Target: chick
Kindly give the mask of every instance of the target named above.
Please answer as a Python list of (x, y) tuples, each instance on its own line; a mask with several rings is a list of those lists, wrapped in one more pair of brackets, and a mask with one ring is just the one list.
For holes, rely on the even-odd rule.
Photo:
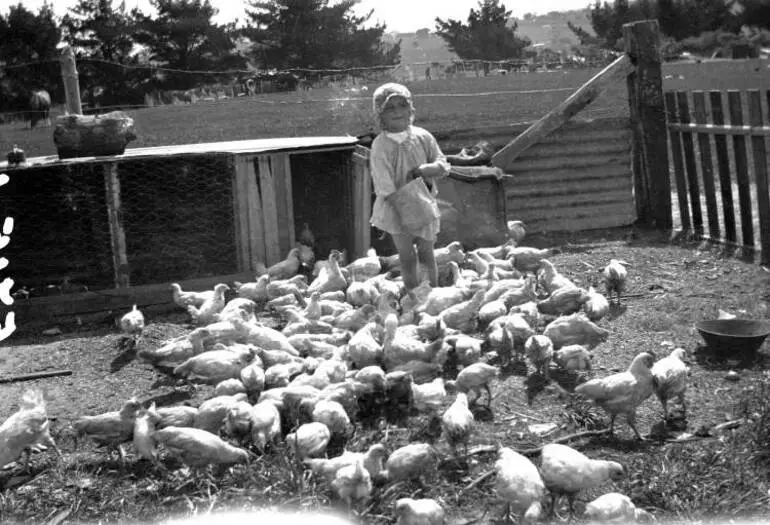
[(543, 447), (541, 452), (542, 460), (540, 470), (543, 481), (551, 493), (551, 515), (555, 514), (556, 504), (560, 495), (566, 495), (568, 499), (570, 508), (570, 515), (574, 517), (574, 497), (582, 490), (589, 489), (609, 481), (620, 481), (625, 475), (625, 469), (621, 464), (613, 461), (591, 459), (569, 446), (558, 444), (548, 444)]
[(72, 424), (76, 437), (87, 436), (98, 444), (117, 449), (121, 459), (125, 462), (125, 453), (121, 445), (132, 439), (135, 420), (141, 405), (136, 398), (132, 398), (125, 402), (120, 411), (114, 411), (92, 416), (82, 416)]
[(175, 427), (171, 426), (156, 431), (153, 435), (155, 440), (162, 445), (173, 455), (186, 465), (192, 467), (204, 467), (211, 464), (218, 465), (228, 465), (247, 462), (249, 456), (247, 451), (231, 445), (215, 435), (205, 430), (186, 427)]
[(286, 443), (290, 446), (296, 457), (301, 460), (308, 457), (318, 457), (324, 454), (331, 437), (331, 433), (328, 427), (322, 423), (318, 422), (314, 422), (301, 425), (296, 432), (286, 435)]
[(460, 392), (466, 393), (471, 392), (476, 394), (471, 404), (475, 404), (481, 396), (481, 388), (485, 389), (487, 396), (487, 406), (490, 406), (492, 398), (490, 386), (491, 381), (499, 376), (500, 370), (496, 367), (480, 362), (469, 365), (462, 369), (453, 383), (447, 380), (447, 385), (452, 385)]
[(366, 452), (357, 452), (345, 451), (340, 455), (329, 459), (323, 458), (304, 458), (303, 463), (311, 468), (313, 475), (323, 479), (330, 483), (333, 481), (338, 470), (346, 466), (352, 465), (357, 460), (362, 460), (364, 467), (369, 473), (372, 478), (377, 477), (384, 468), (384, 462), (387, 457), (387, 452), (383, 444), (376, 444), (369, 447)]
[(606, 297), (595, 290), (594, 286), (590, 286), (588, 290), (589, 300), (583, 304), (583, 310), (591, 322), (597, 322), (607, 315), (609, 311), (609, 303)]
[(496, 476), (496, 489), (498, 497), (504, 500), (506, 507), (506, 516), (513, 512), (519, 519), (519, 523), (523, 523), (530, 519), (538, 517), (542, 511), (540, 502), (546, 492), (545, 485), (537, 468), (528, 458), (507, 447), (502, 447), (498, 453), (498, 459), (495, 464)]
[(435, 412), (440, 408), (446, 396), (446, 392), (443, 379), (439, 377), (428, 383), (422, 384), (411, 383), (413, 407), (419, 411), (428, 411)]
[(422, 499), (400, 498), (394, 503), (394, 508), (397, 519), (396, 525), (446, 525), (445, 511), (438, 502), (433, 499), (426, 498)]
[(199, 307), (207, 300), (213, 298), (214, 294), (214, 290), (209, 290), (201, 292), (190, 291), (184, 292), (178, 283), (172, 283), (170, 286), (172, 290), (172, 296), (174, 303), (181, 307), (186, 309), (189, 306)]
[(646, 518), (649, 518), (649, 514), (645, 511), (636, 507), (629, 497), (619, 493), (613, 492), (601, 496), (588, 503), (585, 509), (585, 516), (591, 520), (597, 522), (605, 522), (610, 521), (618, 523), (627, 523), (631, 521), (640, 521)]
[(42, 394), (39, 390), (30, 389), (23, 394), (20, 404), (19, 410), (12, 415), (0, 425), (0, 469), (7, 464), (18, 459), (22, 453), (26, 451), (25, 470), (29, 471), (31, 447), (40, 444), (52, 447), (60, 458), (61, 453), (49, 432), (49, 423), (47, 415), (45, 401)]
[(667, 406), (668, 400), (677, 397), (682, 407), (683, 412), (686, 412), (685, 395), (687, 388), (687, 383), (688, 369), (684, 361), (686, 354), (686, 350), (682, 348), (675, 348), (670, 355), (656, 362), (651, 369), (654, 392), (660, 401), (664, 411), (664, 420), (668, 420), (668, 411)]
[(164, 428), (168, 426), (189, 427), (194, 427), (196, 416), (199, 408), (181, 405), (182, 406), (173, 406), (157, 408), (155, 411), (159, 416), (159, 420), (156, 424), (156, 428)]
[(603, 269), (603, 274), (605, 282), (605, 290), (610, 301), (612, 301), (614, 291), (617, 298), (618, 306), (620, 303), (620, 297), (624, 290), (627, 278), (627, 271), (626, 266), (630, 266), (627, 262), (615, 259), (611, 259), (610, 263)]
[(590, 399), (610, 414), (610, 435), (613, 431), (615, 418), (619, 414), (625, 414), (627, 422), (639, 440), (643, 440), (636, 427), (635, 422), (636, 409), (653, 393), (653, 377), (650, 369), (653, 365), (654, 359), (650, 353), (642, 352), (634, 358), (627, 371), (615, 374), (602, 378), (591, 380), (576, 387), (575, 392)]
[(371, 476), (364, 466), (363, 458), (358, 458), (350, 465), (344, 466), (337, 471), (331, 485), (333, 489), (339, 497), (347, 503), (349, 508), (368, 502), (371, 496), (373, 486)]
[(130, 336), (135, 337), (140, 336), (145, 326), (145, 318), (141, 311), (137, 310), (137, 305), (133, 305), (132, 310), (121, 317), (120, 322), (121, 330)]
[(569, 371), (576, 370), (590, 370), (593, 356), (586, 348), (580, 345), (567, 345), (556, 351), (553, 358), (555, 363), (564, 369)]
[(152, 403), (149, 408), (143, 408), (138, 411), (135, 419), (132, 439), (134, 447), (141, 457), (150, 461), (156, 466), (160, 464), (158, 460), (158, 454), (155, 441), (153, 435), (156, 425), (161, 419), (160, 415), (157, 413), (155, 403)]
[(213, 296), (202, 303), (199, 309), (191, 305), (187, 307), (188, 312), (196, 324), (203, 325), (209, 324), (217, 321), (217, 315), (225, 308), (225, 292), (231, 289), (227, 284), (221, 283), (215, 286)]
[(513, 245), (514, 246), (518, 245), (525, 236), (526, 234), (526, 226), (522, 221), (518, 220), (507, 221), (507, 230), (508, 236)]
[(442, 417), (442, 430), (451, 448), (456, 454), (456, 448), (459, 443), (463, 444), (465, 453), (467, 456), (467, 449), (470, 436), (473, 430), (474, 418), (473, 413), (469, 410), (467, 396), (465, 393), (460, 392), (453, 403), (444, 413)]
[(251, 422), (252, 430), (251, 440), (258, 450), (264, 450), (268, 444), (272, 444), (281, 434), (281, 416), (275, 404), (269, 401), (258, 403), (252, 408)]
[(525, 343), (525, 352), (527, 357), (540, 375), (547, 381), (549, 377), (549, 367), (554, 353), (552, 341), (547, 336), (541, 335), (533, 335), (528, 338)]
[(432, 473), (435, 469), (438, 457), (436, 449), (431, 445), (424, 443), (415, 443), (401, 447), (390, 454), (385, 464), (385, 469), (384, 473), (385, 479), (391, 482), (395, 481), (414, 480), (422, 481), (422, 476)]

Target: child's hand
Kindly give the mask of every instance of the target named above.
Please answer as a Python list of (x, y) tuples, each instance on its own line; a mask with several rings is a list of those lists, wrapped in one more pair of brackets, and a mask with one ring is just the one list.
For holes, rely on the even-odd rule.
[(423, 174), (422, 166), (418, 166), (410, 170), (409, 174), (411, 178), (412, 179), (416, 179), (424, 175)]

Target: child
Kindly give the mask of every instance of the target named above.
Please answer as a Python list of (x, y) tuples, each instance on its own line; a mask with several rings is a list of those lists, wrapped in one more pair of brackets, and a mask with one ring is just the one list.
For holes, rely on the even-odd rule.
[(373, 207), (371, 221), (372, 225), (391, 234), (399, 256), (404, 285), (410, 296), (418, 285), (418, 260), (427, 267), (430, 286), (438, 287), (438, 271), (434, 255), (434, 245), (440, 225), (439, 218), (417, 231), (408, 231), (403, 225), (401, 212), (394, 198), (395, 191), (417, 177), (423, 177), (434, 200), (438, 192), (435, 179), (448, 175), (449, 166), (434, 137), (425, 129), (412, 125), (414, 118), (414, 110), (411, 93), (405, 86), (395, 83), (386, 83), (375, 90), (373, 97), (374, 114), (380, 125), (382, 131), (373, 141), (371, 149), (371, 173), (376, 199)]

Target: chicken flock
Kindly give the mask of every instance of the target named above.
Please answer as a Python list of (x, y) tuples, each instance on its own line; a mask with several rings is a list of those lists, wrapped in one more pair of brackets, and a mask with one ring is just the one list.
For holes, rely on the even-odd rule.
[[(494, 405), (493, 389), (503, 368), (524, 365), (528, 373), (549, 381), (551, 372), (589, 373), (593, 349), (607, 340), (609, 330), (596, 325), (610, 311), (610, 301), (592, 287), (586, 289), (572, 282), (549, 261), (550, 250), (523, 246), (524, 224), (511, 220), (506, 244), (466, 252), (458, 241), (436, 250), (441, 286), (432, 289), (425, 281), (410, 296), (404, 293), (397, 256), (384, 257), (372, 252), (347, 264), (343, 253), (332, 249), (327, 260), (315, 262), (311, 246), (297, 244), (282, 262), (260, 270), (254, 282), (234, 283), (235, 299), (225, 300), (230, 285), (222, 283), (205, 292), (183, 291), (179, 284), (172, 284), (172, 300), (189, 313), (195, 329), (154, 349), (141, 345), (145, 319), (136, 307), (121, 320), (120, 327), (137, 345), (139, 357), (181, 381), (214, 385), (213, 396), (198, 405), (145, 406), (133, 397), (111, 412), (79, 417), (70, 428), (74, 438), (87, 438), (118, 453), (127, 462), (124, 445), (131, 442), (136, 454), (164, 470), (163, 456), (171, 456), (198, 475), (210, 475), (208, 468), (247, 464), (274, 449), (283, 450), (352, 511), (362, 512), (375, 494), (396, 483), (432, 479), (442, 458), (466, 458), (475, 434), (474, 408)], [(504, 504), (505, 514), (524, 524), (544, 519), (543, 504), (555, 515), (559, 498), (566, 495), (572, 517), (574, 497), (581, 491), (623, 478), (627, 470), (618, 462), (590, 458), (565, 444), (544, 445), (538, 464), (511, 448), (498, 445), (494, 473), (497, 498)], [(686, 351), (678, 349), (659, 361), (652, 352), (640, 352), (622, 372), (581, 382), (572, 393), (591, 400), (609, 414), (611, 434), (617, 416), (622, 414), (638, 439), (643, 439), (636, 426), (636, 409), (655, 393), (667, 418), (671, 399), (684, 405), (687, 382)], [(39, 392), (31, 390), (22, 399), (20, 409), (0, 426), (0, 467), (49, 446), (61, 454), (49, 433), (45, 402)], [(407, 425), (405, 417), (416, 412), (427, 416), (437, 429), (436, 438), (390, 450), (378, 442), (361, 451), (348, 450), (347, 443), (363, 425), (388, 428)], [(398, 498), (392, 510), (399, 525), (445, 524), (444, 507), (433, 499)], [(587, 504), (584, 515), (594, 520), (639, 520), (648, 515), (623, 494), (609, 493)], [(603, 271), (606, 296), (619, 304), (625, 286), (627, 263), (612, 259)], [(281, 322), (268, 327), (267, 313)]]

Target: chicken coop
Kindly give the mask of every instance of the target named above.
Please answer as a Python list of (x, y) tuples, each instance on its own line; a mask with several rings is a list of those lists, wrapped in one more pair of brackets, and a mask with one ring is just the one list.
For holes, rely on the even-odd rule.
[(10, 262), (7, 272), (12, 276), (17, 324), (30, 320), (47, 320), (129, 308), (133, 303), (145, 307), (171, 305), (169, 283), (178, 281), (183, 288), (206, 289), (219, 282), (253, 281), (258, 263), (269, 266), (284, 258), (306, 223), (316, 238), (316, 257), (326, 257), (332, 248), (346, 250), (352, 258), (366, 253), (370, 239), (371, 184), (368, 169), (368, 151), (353, 137), (308, 137), (268, 139), (128, 149), (122, 155), (66, 159), (57, 156), (32, 158), (22, 165), (0, 164), (0, 171), (11, 179), (0, 192), (0, 204), (6, 216), (15, 218), (12, 240), (2, 253)]

